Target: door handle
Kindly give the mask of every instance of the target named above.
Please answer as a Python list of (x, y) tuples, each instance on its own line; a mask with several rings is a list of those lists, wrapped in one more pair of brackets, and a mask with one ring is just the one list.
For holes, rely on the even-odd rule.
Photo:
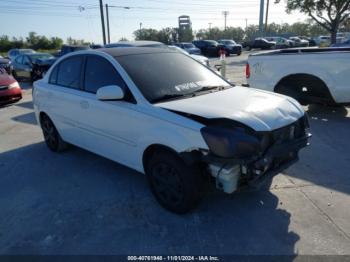
[(89, 108), (89, 103), (87, 101), (83, 100), (81, 102), (80, 100), (80, 105), (82, 109), (86, 109)]

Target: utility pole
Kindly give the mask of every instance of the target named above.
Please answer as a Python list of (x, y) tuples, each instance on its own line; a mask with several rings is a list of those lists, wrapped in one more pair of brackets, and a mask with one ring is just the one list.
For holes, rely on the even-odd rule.
[(229, 11), (223, 11), (222, 13), (224, 16), (224, 28), (226, 31), (226, 25), (227, 17), (229, 13)]
[(110, 34), (109, 19), (109, 15), (108, 4), (105, 4), (106, 12), (107, 29), (108, 43), (110, 43)]
[(207, 24), (209, 24), (209, 30), (210, 32), (211, 28), (212, 23), (211, 22)]
[(104, 18), (103, 9), (103, 5), (102, 0), (99, 0), (100, 8), (101, 22), (102, 26), (103, 42), (104, 46), (106, 43), (106, 38), (105, 29)]
[(263, 36), (263, 24), (264, 8), (264, 0), (260, 0), (260, 10), (259, 25), (259, 30), (260, 36)]
[(245, 29), (247, 32), (248, 24), (248, 19), (246, 17), (245, 21), (246, 25)]
[(269, 7), (269, 0), (267, 0), (266, 14), (265, 17), (265, 35), (267, 33), (268, 21)]

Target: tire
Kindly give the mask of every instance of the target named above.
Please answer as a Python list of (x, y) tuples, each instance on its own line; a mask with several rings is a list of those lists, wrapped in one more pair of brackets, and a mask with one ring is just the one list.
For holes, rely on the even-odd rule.
[(51, 151), (56, 152), (60, 152), (66, 149), (68, 145), (61, 137), (58, 132), (56, 128), (50, 118), (46, 115), (42, 115), (40, 122), (46, 144)]
[(279, 85), (276, 89), (276, 93), (279, 93), (293, 98), (298, 101), (301, 105), (306, 105), (308, 104), (302, 96), (303, 96), (301, 90), (297, 87), (293, 85)]
[(152, 155), (146, 163), (146, 173), (150, 186), (152, 192), (159, 203), (166, 209), (174, 213), (181, 214), (187, 213), (196, 207), (200, 199), (204, 179), (201, 176), (200, 167), (186, 165), (182, 159), (174, 153), (169, 152), (164, 150), (160, 150)]
[(240, 56), (242, 52), (242, 50), (240, 50), (237, 52), (237, 56)]

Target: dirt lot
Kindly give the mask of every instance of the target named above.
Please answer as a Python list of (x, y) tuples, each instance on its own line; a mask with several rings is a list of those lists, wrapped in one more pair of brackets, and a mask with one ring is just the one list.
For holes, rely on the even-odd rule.
[[(25, 98), (18, 103), (0, 109), (0, 254), (213, 254), (277, 254), (281, 255), (306, 254), (350, 254), (350, 138), (350, 107), (333, 108), (314, 106), (305, 109), (309, 112), (313, 136), (312, 145), (301, 152), (299, 162), (267, 183), (260, 189), (237, 193), (230, 196), (216, 191), (209, 192), (197, 210), (191, 214), (180, 216), (169, 213), (161, 208), (150, 193), (144, 176), (130, 169), (78, 148), (72, 148), (61, 154), (52, 153), (45, 147), (40, 129), (36, 124), (32, 107), (30, 86), (25, 85)], [(240, 83), (244, 82), (244, 67), (246, 54), (239, 57), (228, 58), (230, 79)]]

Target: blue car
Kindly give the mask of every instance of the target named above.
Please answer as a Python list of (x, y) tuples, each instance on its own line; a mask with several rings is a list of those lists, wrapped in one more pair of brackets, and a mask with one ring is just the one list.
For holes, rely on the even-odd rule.
[(349, 39), (341, 43), (337, 43), (330, 46), (332, 47), (350, 47), (350, 37)]

